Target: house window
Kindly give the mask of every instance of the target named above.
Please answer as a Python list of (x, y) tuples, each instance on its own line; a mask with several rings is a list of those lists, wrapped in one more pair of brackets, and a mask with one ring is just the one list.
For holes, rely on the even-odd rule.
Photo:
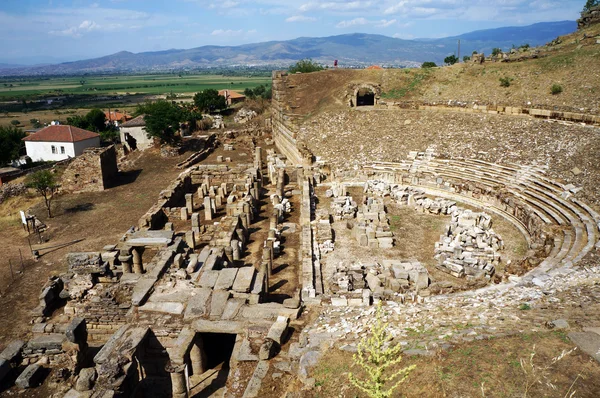
[(57, 153), (56, 146), (52, 145), (51, 148), (51, 150), (52, 154), (56, 154)]
[(61, 154), (65, 154), (65, 147), (63, 146), (60, 147), (60, 152)]

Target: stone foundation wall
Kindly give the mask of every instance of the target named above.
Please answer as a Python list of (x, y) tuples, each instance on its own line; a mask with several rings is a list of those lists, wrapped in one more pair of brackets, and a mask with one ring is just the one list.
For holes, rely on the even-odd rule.
[(272, 77), (272, 122), (273, 138), (278, 149), (295, 165), (302, 165), (305, 158), (311, 156), (306, 150), (302, 154), (296, 139), (296, 134), (300, 119), (299, 115), (293, 114), (293, 106), (292, 102), (294, 86), (290, 85), (287, 77), (287, 73), (280, 71), (274, 71)]
[(62, 188), (67, 191), (74, 192), (80, 192), (101, 191), (111, 186), (116, 178), (118, 172), (116, 150), (114, 145), (106, 148), (89, 148), (85, 150), (83, 154), (74, 159), (64, 172), (62, 180)]

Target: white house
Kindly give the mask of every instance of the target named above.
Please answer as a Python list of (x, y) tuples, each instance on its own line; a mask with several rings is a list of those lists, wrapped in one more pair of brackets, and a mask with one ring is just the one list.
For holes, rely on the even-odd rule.
[(24, 138), (27, 155), (34, 161), (58, 161), (78, 156), (82, 154), (84, 149), (91, 147), (100, 147), (100, 138), (99, 134), (72, 126), (68, 125), (52, 125), (38, 131)]
[(153, 146), (154, 142), (153, 138), (148, 136), (145, 127), (146, 124), (144, 119), (144, 115), (140, 115), (133, 119), (121, 124), (119, 127), (120, 133), (120, 138), (123, 145), (129, 150), (136, 150), (134, 149), (144, 150)]

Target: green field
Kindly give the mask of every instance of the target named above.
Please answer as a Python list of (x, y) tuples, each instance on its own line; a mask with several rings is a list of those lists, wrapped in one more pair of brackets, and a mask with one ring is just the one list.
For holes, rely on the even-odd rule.
[(194, 93), (208, 88), (221, 89), (229, 89), (242, 92), (246, 88), (252, 88), (262, 84), (271, 84), (271, 77), (245, 77), (199, 74), (195, 75), (189, 74), (180, 75), (172, 74), (161, 74), (151, 75), (142, 75), (88, 76), (63, 77), (15, 78), (0, 79), (0, 99), (28, 99), (40, 96), (74, 94), (107, 95), (122, 94), (177, 94)]

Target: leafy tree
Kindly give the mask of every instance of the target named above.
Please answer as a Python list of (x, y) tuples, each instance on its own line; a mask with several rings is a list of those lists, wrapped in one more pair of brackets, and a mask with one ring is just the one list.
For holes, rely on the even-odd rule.
[(88, 129), (88, 122), (85, 116), (77, 115), (73, 115), (75, 116), (68, 117), (67, 120), (67, 124), (73, 126), (84, 129)]
[(18, 158), (24, 145), (22, 140), (26, 135), (23, 131), (15, 126), (0, 126), (0, 166)]
[(437, 67), (437, 64), (434, 62), (427, 61), (429, 62), (424, 62), (421, 66), (421, 68), (430, 68)]
[(591, 10), (594, 7), (600, 5), (600, 0), (587, 0), (585, 6), (584, 4), (583, 12)]
[(500, 48), (493, 48), (492, 51), (492, 56), (496, 56), (502, 53), (502, 49)]
[(453, 55), (449, 56), (444, 59), (444, 63), (447, 65), (453, 65), (459, 61), (458, 57), (454, 56), (456, 55)]
[(102, 110), (96, 108), (93, 109), (85, 115), (85, 119), (87, 123), (88, 129), (93, 131), (100, 132), (106, 130), (106, 116)]
[(299, 72), (304, 73), (309, 73), (323, 70), (324, 68), (319, 64), (313, 61), (309, 58), (303, 59), (299, 61), (288, 69), (289, 73), (295, 73)]
[(28, 175), (26, 179), (26, 186), (35, 190), (43, 197), (47, 211), (48, 217), (52, 219), (51, 203), (55, 195), (58, 191), (59, 186), (57, 182), (55, 174), (48, 170), (42, 170)]
[(351, 383), (372, 398), (386, 398), (391, 397), (393, 393), (406, 379), (409, 373), (416, 368), (416, 364), (398, 370), (389, 376), (384, 376), (389, 368), (400, 363), (402, 359), (400, 355), (402, 348), (399, 344), (390, 344), (391, 336), (387, 330), (388, 325), (383, 322), (383, 309), (381, 303), (377, 306), (375, 322), (371, 324), (370, 336), (364, 338), (358, 345), (357, 353), (353, 355), (354, 364), (360, 366), (365, 372), (367, 376), (366, 380), (360, 380), (352, 373), (347, 374)]
[(469, 56), (465, 55), (464, 57), (463, 55), (463, 62), (465, 62), (465, 63), (471, 60), (471, 56)]
[(16, 126), (20, 125), (20, 121), (15, 119), (16, 120), (11, 120), (11, 125)]
[(42, 124), (41, 124), (39, 119), (32, 118), (31, 120), (30, 118), (30, 123), (32, 124), (33, 128), (38, 128), (42, 127)]
[(271, 99), (272, 95), (272, 91), (270, 87), (261, 84), (253, 89), (251, 88), (246, 88), (244, 91), (244, 95), (248, 98), (252, 99), (257, 98), (267, 99)]
[(224, 96), (219, 95), (218, 91), (214, 89), (207, 89), (194, 94), (194, 102), (200, 111), (204, 112), (208, 112), (227, 108), (226, 100)]
[(157, 138), (164, 142), (171, 142), (175, 141), (175, 132), (179, 130), (180, 123), (186, 120), (187, 116), (187, 112), (176, 104), (164, 100), (160, 100), (155, 102), (139, 105), (135, 114), (144, 114), (145, 128), (148, 136)]

